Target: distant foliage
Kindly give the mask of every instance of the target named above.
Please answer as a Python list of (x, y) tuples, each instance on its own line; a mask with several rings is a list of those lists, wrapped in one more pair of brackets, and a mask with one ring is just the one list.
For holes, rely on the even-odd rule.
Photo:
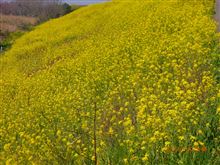
[(18, 39), (10, 50), (0, 57), (0, 161), (4, 164), (74, 164), (81, 164), (119, 165), (128, 164), (132, 165), (159, 164), (220, 164), (219, 154), (220, 150), (220, 124), (219, 120), (220, 112), (219, 104), (220, 99), (219, 76), (219, 36), (216, 32), (216, 24), (210, 14), (213, 9), (214, 0), (203, 0), (199, 1), (179, 0), (166, 1), (160, 0), (136, 1), (120, 1), (116, 1), (84, 7), (64, 17), (50, 21), (39, 26), (34, 30)]
[(1, 7), (0, 13), (10, 15), (16, 15), (33, 17), (37, 17), (41, 20), (39, 21), (44, 21), (49, 19), (51, 18), (55, 18), (63, 15), (72, 11), (70, 5), (66, 3), (62, 3), (62, 1), (58, 0), (14, 0), (16, 1), (5, 2), (1, 2), (0, 5), (0, 9)]
[(21, 16), (7, 15), (0, 14), (0, 32), (5, 33), (9, 32), (13, 32), (19, 29), (22, 30), (26, 28), (24, 27), (36, 25), (38, 20), (36, 18), (30, 17)]

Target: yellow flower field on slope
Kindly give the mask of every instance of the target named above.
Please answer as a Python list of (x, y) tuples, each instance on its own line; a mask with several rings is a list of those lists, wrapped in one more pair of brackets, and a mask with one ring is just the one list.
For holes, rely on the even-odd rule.
[(219, 71), (218, 36), (216, 32), (216, 24), (212, 18), (214, 0), (189, 1), (185, 0), (164, 1), (160, 0), (144, 1), (139, 0), (129, 1), (117, 1), (88, 6), (61, 18), (52, 20), (39, 26), (34, 30), (18, 39), (9, 51), (0, 57), (0, 86), (0, 112), (0, 163), (6, 164), (138, 164), (218, 164), (220, 150), (219, 127), (219, 115), (217, 108), (219, 101)]

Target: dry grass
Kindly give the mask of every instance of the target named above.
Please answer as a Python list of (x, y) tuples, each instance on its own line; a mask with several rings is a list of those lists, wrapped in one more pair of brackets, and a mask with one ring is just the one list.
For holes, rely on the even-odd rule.
[(37, 18), (32, 17), (20, 16), (6, 15), (0, 14), (0, 30), (2, 33), (13, 32), (19, 30), (23, 30), (24, 27), (30, 25), (35, 25), (37, 22), (38, 21)]

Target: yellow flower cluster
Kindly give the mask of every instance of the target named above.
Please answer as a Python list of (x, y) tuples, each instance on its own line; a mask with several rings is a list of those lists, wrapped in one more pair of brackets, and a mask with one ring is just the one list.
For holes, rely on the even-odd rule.
[(220, 141), (219, 136), (220, 128), (219, 123), (220, 112), (217, 108), (220, 99), (218, 79), (219, 62), (218, 45), (218, 36), (216, 32), (216, 24), (212, 19), (214, 0), (202, 0), (198, 1), (178, 0), (167, 1), (159, 0), (144, 0), (122, 1), (117, 0), (101, 4), (97, 4), (82, 8), (61, 18), (52, 20), (39, 26), (34, 30), (18, 39), (9, 51), (0, 57), (1, 68), (0, 73), (0, 164), (115, 164), (170, 164), (170, 162), (180, 162), (184, 164), (202, 163), (211, 164), (218, 162)]

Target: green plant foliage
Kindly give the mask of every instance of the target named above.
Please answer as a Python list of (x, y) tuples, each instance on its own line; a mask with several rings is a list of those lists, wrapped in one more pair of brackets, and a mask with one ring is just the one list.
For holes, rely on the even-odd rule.
[(17, 38), (21, 37), (24, 33), (25, 32), (17, 31), (18, 32), (13, 32), (5, 35), (9, 35), (7, 37), (0, 42), (0, 48), (1, 46), (3, 50), (1, 51), (5, 50), (4, 51), (11, 47), (11, 46)]

